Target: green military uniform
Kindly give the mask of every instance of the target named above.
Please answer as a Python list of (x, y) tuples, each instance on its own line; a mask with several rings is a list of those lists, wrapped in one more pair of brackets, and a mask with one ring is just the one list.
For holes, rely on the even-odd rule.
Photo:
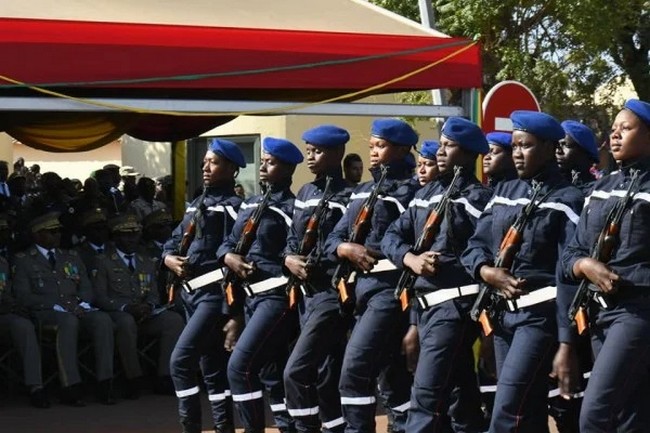
[(53, 248), (56, 264), (52, 267), (45, 255), (33, 244), (26, 252), (16, 254), (15, 265), (14, 290), (19, 301), (31, 310), (39, 326), (52, 325), (57, 327), (57, 337), (56, 342), (62, 386), (70, 386), (81, 382), (77, 359), (77, 344), (80, 329), (89, 335), (93, 342), (96, 365), (97, 381), (109, 380), (113, 375), (113, 364), (114, 348), (113, 325), (108, 315), (100, 311), (80, 307), (80, 302), (92, 303), (92, 292), (85, 266), (76, 252)]
[(142, 371), (138, 357), (137, 347), (138, 333), (160, 339), (160, 350), (158, 364), (158, 376), (169, 376), (169, 364), (170, 356), (183, 327), (182, 317), (171, 311), (163, 311), (152, 315), (139, 323), (135, 316), (126, 311), (129, 304), (146, 303), (155, 306), (161, 305), (156, 282), (156, 261), (139, 253), (133, 256), (135, 270), (131, 272), (127, 264), (116, 248), (111, 247), (106, 254), (97, 256), (92, 274), (96, 305), (111, 316), (116, 326), (116, 342), (121, 361), (127, 378), (131, 379), (142, 376)]
[(5, 335), (9, 335), (14, 346), (18, 349), (23, 361), (24, 382), (27, 387), (42, 387), (41, 356), (36, 333), (33, 323), (27, 318), (15, 313), (16, 309), (14, 307), (15, 301), (12, 296), (9, 275), (9, 268), (8, 263), (5, 258), (0, 257), (0, 334)]

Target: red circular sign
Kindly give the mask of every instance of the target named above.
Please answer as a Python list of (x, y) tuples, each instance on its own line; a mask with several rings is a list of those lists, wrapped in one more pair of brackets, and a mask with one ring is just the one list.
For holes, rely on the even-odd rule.
[(541, 111), (537, 100), (531, 90), (524, 85), (516, 81), (503, 81), (492, 88), (487, 94), (483, 102), (483, 113), (482, 128), (485, 133), (496, 131), (512, 131), (512, 124), (509, 117), (512, 112), (516, 110), (522, 110)]

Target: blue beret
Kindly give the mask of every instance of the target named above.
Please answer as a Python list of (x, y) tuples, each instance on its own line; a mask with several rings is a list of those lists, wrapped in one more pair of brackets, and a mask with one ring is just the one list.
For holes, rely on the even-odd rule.
[(512, 134), (509, 132), (491, 132), (485, 135), (489, 145), (490, 144), (494, 144), (501, 147), (510, 149), (512, 146)]
[(631, 99), (625, 102), (624, 107), (628, 109), (638, 116), (646, 125), (650, 125), (650, 103), (636, 99)]
[(285, 139), (270, 137), (266, 137), (263, 141), (263, 148), (264, 152), (269, 154), (288, 164), (300, 164), (303, 160), (303, 156), (299, 149), (291, 142)]
[(517, 110), (510, 115), (513, 125), (513, 130), (520, 130), (534, 135), (543, 140), (547, 140), (556, 142), (565, 137), (565, 133), (560, 124), (555, 118), (545, 113), (541, 112), (522, 110)]
[(580, 147), (584, 149), (587, 153), (595, 162), (599, 161), (598, 147), (596, 141), (595, 136), (591, 129), (585, 125), (575, 120), (567, 120), (561, 123), (561, 125), (567, 135), (571, 137)]
[(371, 135), (388, 141), (396, 145), (405, 146), (415, 146), (418, 141), (418, 136), (414, 129), (407, 123), (401, 120), (393, 118), (380, 118), (373, 121), (371, 128)]
[(437, 159), (437, 152), (439, 148), (439, 141), (430, 140), (428, 141), (424, 141), (420, 150), (420, 155), (424, 158), (433, 160)]
[(221, 139), (214, 138), (209, 141), (208, 150), (209, 150), (231, 161), (240, 167), (245, 169), (246, 165), (245, 159), (240, 149), (236, 144), (230, 141)]
[(449, 117), (442, 127), (441, 134), (453, 141), (459, 143), (461, 147), (469, 151), (483, 154), (487, 154), (489, 147), (486, 139), (482, 131), (478, 125), (466, 119), (459, 117)]
[(320, 125), (304, 132), (302, 136), (302, 140), (313, 145), (324, 147), (334, 147), (344, 145), (349, 141), (350, 135), (346, 130), (334, 125)]
[(413, 154), (409, 152), (406, 156), (405, 155), (404, 161), (408, 168), (412, 170), (417, 167), (417, 163)]

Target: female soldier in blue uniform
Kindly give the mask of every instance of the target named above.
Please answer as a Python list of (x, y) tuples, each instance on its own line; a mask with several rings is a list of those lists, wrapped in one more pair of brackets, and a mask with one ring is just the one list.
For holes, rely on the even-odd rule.
[[(418, 137), (414, 130), (405, 122), (395, 119), (378, 119), (373, 122), (369, 141), (372, 181), (359, 185), (351, 196), (347, 210), (326, 241), (325, 252), (330, 255), (331, 260), (348, 260), (359, 272), (356, 284), (356, 323), (345, 352), (339, 388), (347, 433), (375, 431), (375, 384), (377, 376), (391, 360), (391, 356), (399, 356), (400, 343), (408, 325), (408, 316), (402, 312), (398, 301), (394, 298), (393, 293), (399, 274), (393, 266), (380, 251), (380, 243), (388, 226), (404, 212), (418, 187), (406, 158), (411, 148), (417, 143)], [(381, 188), (381, 193), (373, 208), (370, 231), (363, 245), (350, 242), (348, 236), (364, 203), (380, 178), (382, 164), (388, 172)], [(388, 374), (390, 381), (390, 405), (400, 413), (405, 414), (408, 406), (411, 377), (404, 368)], [(394, 430), (403, 430), (403, 420), (396, 419)]]
[(246, 327), (239, 339), (228, 363), (228, 376), (233, 398), (247, 433), (262, 433), (265, 426), (262, 380), (269, 391), (271, 407), (278, 428), (283, 432), (293, 430), (293, 424), (286, 410), (282, 374), (288, 355), (289, 345), (294, 336), (296, 314), (294, 310), (289, 309), (285, 290), (287, 279), (281, 278), (284, 253), (294, 207), (295, 196), (290, 189), (293, 174), (297, 164), (303, 161), (303, 156), (295, 145), (284, 139), (266, 137), (263, 141), (263, 152), (260, 170), (260, 178), (271, 191), (268, 206), (263, 212), (250, 249), (245, 256), (235, 253), (235, 248), (247, 223), (262, 199), (261, 195), (252, 197), (244, 203), (231, 233), (218, 250), (217, 257), (225, 265), (248, 285), (246, 292), (255, 296), (247, 297), (245, 303)]
[(416, 169), (418, 182), (421, 188), (433, 180), (438, 176), (439, 172), (437, 165), (437, 159), (436, 155), (439, 148), (439, 142), (432, 140), (425, 140), (422, 144), (417, 161)]
[[(297, 194), (292, 224), (287, 244), (284, 265), (307, 287), (308, 295), (299, 296), (298, 305), (302, 330), (284, 370), (284, 380), (289, 414), (294, 418), (297, 432), (321, 432), (321, 419), (325, 432), (342, 432), (344, 427), (338, 390), (341, 364), (350, 321), (340, 315), (337, 293), (330, 284), (336, 264), (322, 254), (324, 241), (343, 214), (352, 190), (343, 178), (341, 164), (349, 134), (344, 129), (331, 125), (321, 125), (304, 132), (302, 137), (306, 144), (307, 166), (316, 176), (315, 180), (304, 185)], [(310, 219), (317, 209), (324, 194), (326, 193), (327, 207), (319, 222), (315, 235), (316, 243), (307, 255), (299, 256), (299, 249)], [(328, 175), (330, 179), (329, 190), (325, 192)]]
[[(483, 281), (511, 302), (499, 302), (493, 312), (494, 340), (498, 379), (490, 432), (497, 433), (521, 431), (527, 432), (548, 432), (547, 398), (548, 392), (548, 377), (557, 342), (557, 328), (555, 316), (556, 270), (559, 266), (559, 253), (573, 234), (583, 202), (581, 192), (561, 177), (555, 159), (555, 150), (558, 141), (564, 137), (564, 131), (554, 118), (544, 113), (525, 111), (516, 111), (511, 114), (514, 129), (512, 138), (513, 158), (519, 179), (503, 182), (497, 186), (493, 196), (478, 222), (476, 231), (462, 257), (463, 263), (468, 272), (478, 280)], [(532, 200), (536, 203), (520, 231), (521, 241), (512, 243), (515, 253), (510, 268), (494, 266), (502, 240), (523, 209)]]
[(512, 157), (512, 148), (511, 144), (512, 134), (508, 132), (491, 132), (485, 135), (490, 149), (483, 159), (483, 172), (487, 179), (487, 185), (492, 188), (496, 188), (499, 183), (517, 178), (517, 174)]
[[(201, 407), (197, 374), (200, 369), (207, 388), (215, 430), (219, 433), (234, 432), (225, 368), (227, 359), (222, 328), (226, 333), (225, 344), (231, 347), (238, 331), (236, 319), (224, 315), (224, 300), (219, 282), (209, 277), (216, 266), (216, 250), (233, 226), (241, 200), (234, 193), (234, 180), (239, 168), (247, 166), (244, 157), (236, 144), (223, 139), (212, 139), (203, 161), (203, 181), (206, 195), (194, 201), (188, 208), (182, 222), (174, 231), (169, 241), (163, 247), (163, 263), (183, 280), (186, 289), (180, 290), (186, 314), (187, 323), (172, 353), (171, 360), (171, 375), (179, 402), (180, 421), (185, 433), (197, 433), (201, 431)], [(178, 255), (178, 247), (189, 224), (200, 209), (200, 216), (196, 222), (195, 236), (185, 256)]]
[[(414, 286), (418, 304), (417, 311), (420, 352), (411, 395), (411, 402), (405, 432), (443, 432), (448, 428), (447, 414), (453, 388), (458, 387), (458, 402), (452, 415), (457, 431), (478, 432), (483, 431), (479, 392), (475, 373), (472, 346), (478, 335), (477, 325), (469, 319), (468, 313), (478, 288), (470, 276), (463, 271), (459, 256), (465, 247), (467, 240), (474, 232), (476, 220), (490, 198), (492, 192), (480, 183), (473, 173), (478, 153), (485, 154), (488, 149), (485, 137), (477, 125), (465, 119), (452, 117), (445, 122), (437, 155), (439, 177), (417, 193), (409, 209), (390, 226), (382, 242), (382, 252), (400, 268), (408, 269), (418, 276)], [(443, 221), (429, 250), (422, 252), (413, 251), (416, 240), (424, 230), (430, 212), (449, 190), (450, 201), (442, 215)], [(453, 175), (457, 169), (462, 170), (458, 176)]]
[(566, 178), (582, 191), (585, 196), (589, 193), (593, 185), (595, 178), (591, 172), (592, 165), (599, 162), (598, 148), (594, 134), (589, 127), (574, 120), (565, 120), (561, 124), (566, 134), (565, 138), (559, 141), (559, 145), (556, 151), (556, 158), (562, 174)]
[[(586, 202), (575, 236), (563, 254), (562, 269), (565, 276), (574, 280), (587, 279), (591, 284), (591, 289), (605, 295), (608, 307), (603, 309), (593, 300), (589, 305), (589, 323), (595, 360), (584, 397), (580, 419), (580, 431), (585, 433), (618, 431), (633, 432), (648, 432), (650, 412), (649, 380), (650, 360), (650, 255), (647, 243), (650, 236), (650, 103), (629, 99), (615, 118), (610, 135), (612, 155), (619, 164), (619, 170), (598, 180)], [(560, 347), (555, 362), (555, 371), (558, 375), (562, 394), (568, 398), (575, 389), (571, 373), (578, 373), (570, 360), (575, 354), (575, 332), (568, 321), (566, 313), (574, 293), (569, 291), (557, 294), (560, 325)], [(609, 222), (610, 213), (628, 190), (636, 175), (630, 194), (631, 199), (624, 208), (611, 257), (605, 264), (589, 256), (600, 233)]]

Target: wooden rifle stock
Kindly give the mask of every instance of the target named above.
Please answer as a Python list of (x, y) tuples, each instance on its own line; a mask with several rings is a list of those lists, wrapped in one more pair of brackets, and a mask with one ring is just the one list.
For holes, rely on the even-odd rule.
[[(365, 200), (359, 213), (356, 218), (349, 237), (349, 242), (363, 245), (370, 230), (371, 222), (374, 209), (376, 203), (382, 186), (386, 178), (388, 172), (388, 168), (382, 164), (381, 169), (381, 175), (373, 190)], [(339, 293), (340, 297), (340, 301), (344, 309), (351, 310), (354, 303), (354, 296), (352, 292), (352, 288), (348, 286), (352, 273), (352, 269), (348, 260), (342, 260), (335, 270), (332, 280), (332, 285)]]
[[(197, 209), (193, 215), (185, 231), (182, 236), (178, 246), (177, 255), (184, 257), (187, 253), (191, 244), (195, 238), (197, 222), (205, 208), (204, 201), (207, 192), (207, 188), (204, 187), (203, 191), (199, 199)], [(168, 305), (173, 305), (177, 286), (181, 283), (181, 279), (172, 271), (168, 269), (167, 278), (168, 283), (167, 288), (167, 293), (168, 297), (167, 302)]]
[[(626, 192), (611, 210), (592, 250), (590, 257), (597, 260), (602, 263), (606, 263), (610, 261), (615, 247), (618, 243), (622, 218), (633, 196), (632, 192), (638, 182), (639, 174), (639, 170), (632, 170), (630, 183)], [(595, 296), (603, 296), (596, 293), (591, 293), (589, 286), (590, 282), (585, 277), (581, 282), (568, 309), (568, 318), (570, 322), (575, 322), (576, 327), (579, 335), (582, 335), (588, 329), (589, 323), (587, 312), (587, 307), (590, 299)]]
[[(322, 218), (326, 212), (331, 197), (329, 192), (332, 180), (332, 176), (327, 176), (324, 190), (322, 196), (307, 222), (304, 234), (299, 247), (297, 254), (301, 256), (306, 256), (312, 253), (317, 243), (319, 226)], [(291, 275), (287, 284), (287, 291), (289, 299), (289, 307), (293, 308), (298, 301), (300, 286), (302, 284), (299, 278), (294, 275)], [(308, 259), (307, 270), (311, 264)]]
[[(233, 251), (234, 254), (244, 256), (248, 254), (256, 237), (256, 233), (260, 223), (262, 215), (266, 208), (272, 192), (270, 186), (268, 186), (261, 201), (253, 213), (246, 222), (239, 239)], [(227, 269), (223, 282), (224, 292), (228, 306), (232, 306), (237, 301), (236, 286), (237, 277), (231, 269)], [(265, 185), (261, 185), (263, 190)]]
[[(422, 234), (418, 238), (413, 249), (413, 254), (419, 255), (431, 249), (444, 218), (445, 213), (452, 196), (455, 192), (455, 185), (462, 173), (462, 167), (456, 166), (454, 169), (454, 176), (449, 186), (443, 195), (440, 201), (430, 212), (425, 223)], [(395, 298), (400, 300), (400, 304), (403, 311), (407, 309), (410, 304), (410, 300), (413, 289), (418, 276), (411, 269), (405, 268), (401, 275), (394, 293)]]
[[(536, 200), (542, 188), (542, 184), (538, 182), (534, 182), (532, 195), (530, 201), (522, 210), (512, 225), (511, 225), (501, 241), (496, 259), (493, 267), (511, 269), (515, 256), (519, 249), (523, 240), (523, 231), (527, 222), (534, 211), (550, 192), (537, 202)], [(487, 284), (481, 283), (478, 295), (470, 311), (470, 318), (475, 321), (478, 321), (482, 328), (485, 336), (489, 336), (493, 331), (493, 327), (491, 323), (491, 318), (497, 305), (500, 300), (500, 296)]]

